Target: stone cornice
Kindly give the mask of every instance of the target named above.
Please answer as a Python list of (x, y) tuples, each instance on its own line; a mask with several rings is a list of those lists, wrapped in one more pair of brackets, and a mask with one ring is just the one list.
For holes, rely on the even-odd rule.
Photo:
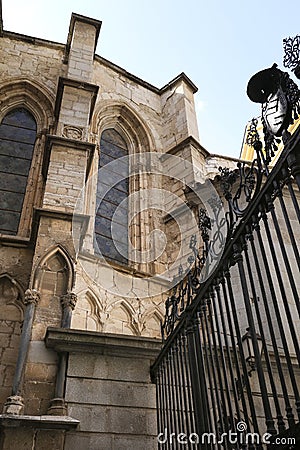
[(4, 35), (3, 34), (3, 25), (2, 10), (2, 1), (0, 1), (0, 36)]
[(28, 247), (31, 243), (31, 239), (27, 237), (17, 236), (10, 235), (0, 234), (0, 241), (1, 245), (6, 246), (15, 247), (19, 247), (23, 248), (24, 247)]
[(69, 430), (74, 429), (78, 426), (80, 422), (72, 417), (66, 416), (62, 416), (44, 415), (40, 416), (22, 415), (16, 415), (16, 416), (5, 414), (0, 414), (0, 426), (4, 428), (11, 428), (28, 427), (32, 428), (53, 429), (58, 429)]
[(65, 46), (64, 44), (58, 42), (32, 36), (27, 35), (20, 33), (4, 30), (3, 29), (2, 37), (12, 39), (29, 43), (29, 44), (46, 46), (49, 47), (54, 47), (58, 49), (59, 50), (64, 50)]
[(159, 95), (163, 94), (165, 92), (173, 87), (177, 83), (182, 80), (188, 84), (194, 94), (199, 90), (196, 86), (184, 72), (178, 75), (165, 85), (161, 88), (159, 88), (146, 81), (127, 71), (121, 67), (114, 63), (101, 56), (96, 54), (94, 60), (107, 67), (108, 67), (121, 75), (134, 82), (155, 93)]
[[(137, 76), (127, 71), (121, 67), (105, 58), (99, 55), (95, 54), (94, 57), (95, 61), (105, 66), (110, 68), (121, 75), (147, 89), (159, 95), (163, 94), (167, 90), (173, 87), (175, 83), (181, 80), (185, 81), (190, 87), (193, 93), (197, 92), (199, 90), (196, 86), (184, 72), (178, 75), (173, 79), (161, 88), (157, 87)], [(54, 47), (60, 50), (65, 49), (65, 57), (64, 62), (67, 62), (69, 50), (66, 45), (61, 43), (44, 39), (13, 32), (3, 30), (3, 37), (19, 40), (33, 44), (37, 45), (41, 45), (50, 47)], [(86, 18), (92, 21), (95, 19)], [(100, 21), (95, 20), (95, 23)]]
[(182, 72), (173, 79), (168, 83), (160, 89), (160, 94), (161, 94), (168, 90), (173, 88), (179, 82), (183, 81), (189, 86), (193, 93), (194, 95), (198, 90), (198, 88), (184, 72)]
[(58, 352), (77, 352), (82, 353), (86, 352), (109, 355), (117, 355), (122, 357), (155, 359), (161, 348), (161, 341), (157, 339), (126, 335), (112, 334), (80, 330), (59, 328), (48, 327), (45, 338), (46, 346), (53, 349)]
[(64, 212), (43, 208), (35, 208), (36, 217), (39, 219), (42, 216), (48, 217), (52, 217), (56, 219), (75, 221), (81, 222), (83, 223), (88, 222), (90, 217), (89, 215), (79, 214), (68, 212)]
[(166, 151), (162, 156), (175, 155), (189, 145), (191, 145), (202, 153), (204, 156), (206, 158), (211, 156), (209, 152), (192, 136), (189, 136), (171, 148)]

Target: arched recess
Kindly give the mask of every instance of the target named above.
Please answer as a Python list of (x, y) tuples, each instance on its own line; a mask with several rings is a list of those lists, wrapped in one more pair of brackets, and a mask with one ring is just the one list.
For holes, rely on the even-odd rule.
[(78, 292), (76, 306), (73, 312), (72, 317), (71, 328), (92, 331), (102, 331), (103, 325), (105, 318), (103, 312), (103, 306), (100, 300), (90, 288), (79, 293)]
[(47, 132), (51, 132), (54, 122), (54, 110), (55, 96), (47, 89), (35, 80), (31, 80), (22, 78), (16, 78), (0, 85), (0, 100), (1, 104), (0, 121), (11, 110), (22, 106), (28, 109), (32, 114), (34, 116), (37, 123), (38, 133)]
[(150, 130), (146, 123), (129, 106), (124, 103), (120, 103), (112, 101), (105, 104), (101, 103), (101, 106), (96, 107), (91, 124), (91, 130), (93, 134), (99, 137), (103, 131), (110, 128), (114, 129), (124, 137), (127, 143), (130, 153), (155, 151), (154, 139)]
[(48, 326), (60, 326), (62, 313), (60, 301), (60, 296), (71, 291), (74, 285), (75, 276), (74, 265), (72, 260), (67, 251), (62, 246), (55, 246), (47, 251), (41, 258), (36, 265), (31, 283), (32, 287), (40, 292), (41, 298), (36, 310), (36, 318), (34, 328), (39, 326), (39, 332), (42, 326), (44, 332)]
[[(61, 296), (72, 290), (74, 283), (74, 269), (72, 261), (67, 251), (61, 246), (55, 246), (47, 250), (35, 265), (29, 288), (37, 290), (40, 294), (40, 299), (35, 309), (35, 314), (32, 328), (31, 339), (25, 370), (23, 387), (24, 389), (24, 397), (28, 399), (27, 404), (28, 411), (35, 415), (45, 414), (51, 400), (54, 396), (54, 391), (57, 367), (57, 361), (58, 355), (54, 350), (46, 348), (44, 339), (48, 327), (61, 327), (63, 312), (61, 302)], [(33, 370), (37, 369), (40, 364), (35, 355), (37, 351), (41, 352), (43, 364), (47, 364), (47, 374), (40, 375), (38, 369), (36, 374)]]
[(136, 335), (140, 334), (139, 333), (136, 326), (136, 313), (134, 309), (130, 303), (124, 299), (122, 299), (113, 303), (108, 307), (106, 311), (107, 315), (107, 320), (104, 325), (103, 331), (108, 332), (124, 334)]
[(142, 317), (143, 330), (142, 335), (144, 336), (157, 338), (161, 338), (161, 324), (164, 318), (164, 317), (161, 311), (157, 308), (153, 309), (155, 310), (152, 309), (148, 312)]
[[(138, 196), (140, 191), (157, 187), (152, 174), (140, 169), (139, 154), (148, 152), (155, 151), (154, 139), (148, 126), (128, 105), (111, 101), (101, 105), (101, 107), (96, 107), (92, 122), (92, 133), (97, 136), (99, 152), (98, 158), (95, 158), (93, 174), (97, 173), (99, 167), (98, 160), (99, 157), (101, 162), (101, 140), (103, 133), (108, 130), (112, 130), (119, 134), (126, 145), (129, 157), (129, 192), (128, 211), (130, 219), (128, 227), (128, 255), (122, 251), (120, 253), (125, 256), (126, 263), (121, 261), (122, 265), (128, 265), (129, 267), (147, 272), (151, 272), (150, 265), (137, 260), (136, 254), (147, 250), (149, 245), (146, 238), (145, 228), (155, 229), (153, 223), (154, 219), (147, 206), (145, 196)], [(96, 197), (96, 187), (95, 185), (86, 193), (89, 198)], [(118, 246), (121, 250), (125, 247), (123, 242)], [(98, 187), (101, 183), (101, 176), (98, 177)], [(89, 214), (95, 214), (95, 211), (89, 211)], [(97, 203), (96, 209), (97, 211), (99, 206)], [(90, 230), (92, 236), (94, 230)], [(135, 196), (130, 196), (135, 192)]]
[(1, 357), (0, 364), (0, 410), (2, 410), (4, 402), (11, 393), (16, 362), (17, 360), (21, 331), (21, 327), (23, 319), (24, 307), (23, 299), (24, 297), (24, 292), (20, 284), (12, 277), (9, 274), (5, 273), (0, 275), (0, 353)]
[[(54, 120), (53, 106), (55, 100), (53, 95), (36, 81), (21, 79), (11, 79), (10, 81), (0, 85), (0, 102), (1, 106), (0, 117), (0, 123), (15, 111), (19, 111), (22, 109), (32, 115), (36, 125), (34, 145), (31, 159), (31, 163), (28, 168), (27, 184), (25, 187), (24, 197), (17, 231), (6, 233), (2, 231), (3, 234), (16, 234), (20, 236), (29, 236), (34, 206), (38, 207), (41, 206), (43, 185), (43, 180), (41, 175), (41, 171), (45, 145), (46, 134), (52, 131)], [(5, 172), (9, 170), (4, 162), (1, 167)], [(0, 147), (0, 155), (7, 157), (7, 151), (2, 152)], [(22, 153), (22, 149), (20, 147), (20, 157)], [(23, 124), (20, 121), (20, 130)], [(14, 125), (18, 127), (18, 121)], [(0, 140), (0, 144), (5, 141)]]
[(57, 245), (47, 250), (43, 256), (39, 259), (35, 266), (33, 277), (31, 283), (33, 289), (40, 290), (43, 280), (43, 271), (47, 266), (50, 260), (57, 258), (61, 260), (65, 271), (68, 275), (66, 285), (66, 290), (71, 291), (74, 285), (75, 277), (75, 272), (73, 260), (66, 249), (60, 245)]

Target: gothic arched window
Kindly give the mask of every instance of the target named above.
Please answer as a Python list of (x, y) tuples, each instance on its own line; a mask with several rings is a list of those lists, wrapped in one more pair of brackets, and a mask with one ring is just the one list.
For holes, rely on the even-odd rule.
[(12, 110), (5, 115), (0, 125), (0, 233), (12, 235), (17, 235), (28, 179), (36, 137), (37, 125), (35, 120), (31, 113), (26, 109), (21, 107)]
[(97, 198), (97, 206), (95, 220), (96, 248), (96, 252), (101, 253), (106, 259), (123, 264), (128, 264), (128, 195), (129, 191), (128, 172), (129, 163), (127, 159), (119, 159), (128, 155), (128, 151), (126, 143), (122, 136), (114, 129), (107, 129), (102, 133), (100, 143), (100, 155), (98, 169)]

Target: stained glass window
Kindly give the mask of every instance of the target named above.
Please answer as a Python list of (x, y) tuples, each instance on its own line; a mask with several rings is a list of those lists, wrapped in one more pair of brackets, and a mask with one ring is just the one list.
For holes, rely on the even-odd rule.
[(107, 129), (102, 134), (100, 142), (100, 154), (98, 170), (97, 201), (97, 205), (95, 221), (96, 247), (96, 252), (102, 254), (106, 259), (123, 264), (128, 264), (128, 194), (129, 190), (128, 175), (128, 161), (121, 158), (128, 155), (128, 151), (126, 143), (120, 134), (115, 129)]
[(0, 126), (0, 233), (13, 235), (17, 235), (24, 200), (28, 177), (31, 164), (37, 129), (36, 122), (31, 113), (26, 108), (17, 108), (6, 114)]

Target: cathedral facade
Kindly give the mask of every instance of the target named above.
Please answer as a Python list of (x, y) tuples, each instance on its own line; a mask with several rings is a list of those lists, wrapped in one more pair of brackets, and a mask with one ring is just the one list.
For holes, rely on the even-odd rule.
[[(178, 240), (178, 225), (171, 213), (185, 206), (184, 185), (216, 171), (221, 158), (212, 156), (200, 145), (193, 96), (197, 89), (184, 72), (159, 89), (95, 54), (102, 22), (72, 13), (66, 45), (1, 30), (0, 149), (1, 167), (0, 210), (1, 384), (0, 388), (2, 448), (35, 448), (39, 449), (102, 448), (129, 448), (133, 445), (154, 449), (156, 440), (155, 386), (151, 384), (149, 368), (160, 348), (160, 324), (164, 315), (164, 302), (174, 273), (180, 246), (183, 258), (188, 254)], [(191, 225), (181, 220), (182, 233), (189, 238)], [(227, 164), (233, 166), (235, 161), (228, 159)], [(109, 227), (114, 216), (114, 227)]]
[[(72, 13), (66, 44), (62, 44), (22, 35), (0, 29), (0, 319), (0, 358), (1, 448), (6, 450), (14, 448), (45, 450), (145, 448), (151, 450), (157, 447), (156, 392), (150, 377), (150, 368), (161, 348), (161, 325), (164, 321), (165, 302), (178, 280), (182, 280), (193, 262), (191, 239), (198, 232), (199, 207), (204, 205), (209, 192), (218, 195), (213, 184), (207, 181), (217, 176), (219, 166), (235, 169), (237, 160), (210, 154), (200, 143), (194, 101), (197, 88), (184, 72), (159, 89), (94, 53), (102, 27), (100, 21)], [(200, 195), (194, 187), (204, 185)]]

